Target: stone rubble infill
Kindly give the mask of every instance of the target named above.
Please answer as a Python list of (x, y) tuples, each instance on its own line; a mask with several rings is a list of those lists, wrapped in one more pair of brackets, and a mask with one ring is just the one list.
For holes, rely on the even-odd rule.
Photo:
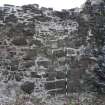
[[(15, 100), (18, 96), (17, 94), (23, 95), (26, 94), (32, 95), (40, 100), (45, 101), (48, 97), (52, 98), (45, 102), (49, 105), (51, 104), (55, 105), (60, 104), (65, 104), (65, 96), (63, 100), (56, 96), (64, 95), (68, 95), (69, 93), (87, 91), (91, 90), (92, 86), (91, 85), (94, 75), (93, 71), (95, 67), (97, 60), (94, 58), (92, 50), (93, 44), (90, 44), (89, 42), (91, 38), (89, 37), (93, 37), (92, 33), (92, 29), (90, 29), (89, 24), (89, 17), (85, 9), (77, 8), (59, 11), (54, 10), (51, 8), (44, 8), (46, 7), (39, 8), (39, 5), (35, 4), (32, 4), (20, 6), (9, 5), (7, 4), (0, 8), (0, 85), (1, 83), (0, 89), (3, 93), (2, 92), (3, 96), (9, 97)], [(87, 5), (90, 6), (90, 2), (88, 1)], [(15, 95), (17, 97), (12, 97)], [(91, 41), (94, 42), (94, 40)]]

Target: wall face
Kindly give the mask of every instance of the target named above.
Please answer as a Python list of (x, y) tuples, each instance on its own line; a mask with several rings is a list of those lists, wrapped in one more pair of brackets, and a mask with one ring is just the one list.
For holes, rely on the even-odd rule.
[(92, 80), (95, 76), (94, 72), (94, 68), (96, 67), (97, 60), (94, 56), (93, 52), (94, 46), (94, 38), (92, 32), (92, 30), (89, 25), (90, 18), (91, 14), (88, 12), (87, 7), (90, 8), (90, 2), (87, 2), (86, 7), (83, 8), (83, 10), (76, 8), (70, 10), (60, 11), (54, 11), (53, 9), (43, 8), (40, 9), (38, 5), (25, 5), (21, 7), (17, 7), (9, 5), (8, 8), (5, 6), (0, 9), (0, 67), (0, 95), (5, 101), (4, 97), (7, 97), (10, 101), (10, 99), (14, 100), (19, 93), (24, 94), (33, 94), (33, 96), (42, 98), (43, 99), (48, 96), (67, 95), (74, 93), (80, 93), (85, 92), (92, 91), (93, 87)]

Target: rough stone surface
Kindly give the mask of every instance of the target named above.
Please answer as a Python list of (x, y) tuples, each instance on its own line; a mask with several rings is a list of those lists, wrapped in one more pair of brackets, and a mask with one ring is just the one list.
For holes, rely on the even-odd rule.
[(17, 94), (21, 93), (22, 90), (25, 93), (31, 94), (35, 97), (43, 99), (48, 96), (63, 94), (62, 95), (74, 93), (94, 92), (105, 93), (105, 86), (104, 82), (105, 78), (105, 74), (104, 70), (105, 66), (105, 45), (104, 47), (105, 41), (105, 34), (104, 30), (105, 26), (105, 0), (100, 0), (100, 2), (96, 0), (87, 0), (82, 9), (80, 8), (69, 9), (69, 10), (56, 11), (50, 8), (44, 8), (46, 7), (39, 8), (38, 4), (32, 4), (21, 6), (15, 6), (7, 4), (0, 8), (0, 100), (6, 100), (5, 98), (12, 100), (16, 99)]

